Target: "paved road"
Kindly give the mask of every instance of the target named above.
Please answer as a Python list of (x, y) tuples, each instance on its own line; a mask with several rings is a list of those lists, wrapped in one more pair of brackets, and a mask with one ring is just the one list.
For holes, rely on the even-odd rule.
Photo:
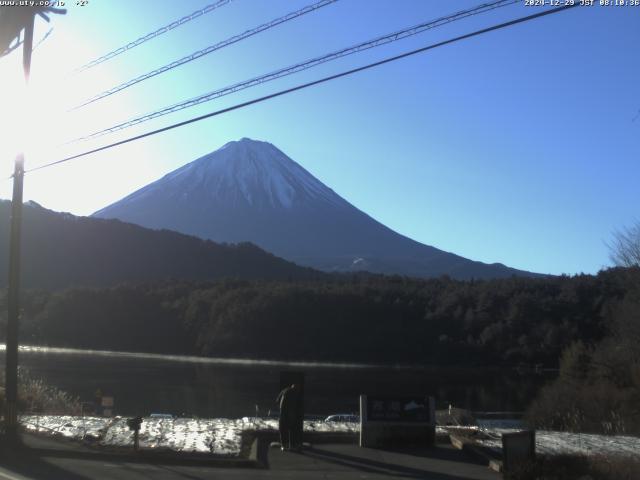
[(425, 452), (417, 451), (394, 452), (360, 448), (355, 445), (335, 444), (313, 446), (300, 454), (284, 452), (272, 448), (269, 453), (270, 469), (212, 467), (193, 462), (168, 462), (164, 464), (153, 464), (120, 456), (98, 453), (70, 444), (54, 442), (45, 445), (38, 439), (38, 449), (17, 452), (5, 449), (0, 456), (0, 480), (25, 480), (29, 479), (70, 480), (102, 479), (107, 480), (141, 480), (156, 479), (160, 480), (239, 479), (295, 479), (306, 480), (329, 479), (341, 480), (362, 479), (380, 480), (395, 479), (458, 480), (499, 480), (499, 476), (491, 471), (484, 465), (475, 462), (464, 453), (443, 445)]

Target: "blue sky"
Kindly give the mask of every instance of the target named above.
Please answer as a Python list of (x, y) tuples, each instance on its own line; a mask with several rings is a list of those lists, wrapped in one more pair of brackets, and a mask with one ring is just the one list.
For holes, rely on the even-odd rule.
[[(546, 273), (594, 273), (609, 264), (606, 243), (613, 230), (640, 219), (637, 182), (640, 177), (640, 118), (633, 121), (640, 109), (640, 57), (640, 7), (595, 7), (571, 10), (444, 47), (333, 82), (26, 176), (25, 195), (49, 208), (87, 215), (231, 140), (247, 137), (270, 141), (353, 204), (391, 228), (418, 241), (477, 260)], [(29, 138), (28, 167), (239, 102), (539, 10), (520, 4), (463, 20), (389, 45), (352, 56), (94, 141), (57, 148), (56, 144), (136, 115), (364, 40), (482, 3), (478, 1), (410, 0), (343, 0), (181, 67), (71, 114), (64, 111), (80, 100), (199, 49), (308, 4), (311, 0), (237, 0), (82, 74), (68, 76), (67, 71), (211, 2), (90, 0), (86, 7), (68, 4), (68, 15), (52, 19), (53, 32), (35, 51), (31, 88), (40, 125), (36, 139)], [(19, 80), (19, 55), (0, 60), (0, 73), (7, 82)], [(11, 157), (1, 148), (3, 173), (11, 171)], [(1, 197), (10, 197), (10, 182), (0, 187)], [(50, 28), (40, 21), (36, 33), (39, 38)]]

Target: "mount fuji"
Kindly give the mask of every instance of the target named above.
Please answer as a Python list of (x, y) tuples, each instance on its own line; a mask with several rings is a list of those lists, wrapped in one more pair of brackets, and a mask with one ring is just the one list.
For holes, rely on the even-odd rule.
[(185, 165), (111, 205), (94, 213), (95, 217), (117, 219), (154, 229), (168, 229), (219, 242), (237, 243), (249, 241), (276, 255), (299, 264), (327, 271), (358, 271), (426, 277), (445, 275), (460, 279), (508, 277), (514, 275), (534, 275), (498, 264), (487, 264), (471, 260), (420, 243), (393, 231), (349, 203), (270, 143), (243, 138)]

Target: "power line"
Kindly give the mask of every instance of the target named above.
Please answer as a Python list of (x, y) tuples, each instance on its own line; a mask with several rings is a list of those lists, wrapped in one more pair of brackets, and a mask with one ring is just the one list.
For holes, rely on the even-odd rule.
[(77, 68), (73, 73), (80, 73), (95, 66), (113, 58), (152, 39), (201, 16), (211, 12), (231, 2), (233, 0), (219, 0), (216, 2), (208, 5), (201, 9), (197, 10), (190, 14), (168, 24), (131, 42), (108, 53)]
[(356, 68), (293, 87), (219, 110), (148, 132), (64, 158), (26, 170), (25, 173), (29, 173), (73, 160), (85, 156), (148, 137), (206, 119), (256, 104), (294, 92), (301, 90), (376, 67), (449, 44), (532, 20), (579, 6), (576, 2), (572, 5), (567, 5), (540, 12), (479, 30), (447, 40), (433, 44)]
[(406, 38), (443, 25), (498, 8), (521, 2), (521, 0), (500, 0), (489, 3), (482, 4), (478, 6), (403, 29), (395, 32), (308, 60), (229, 86), (195, 97), (131, 119), (113, 126), (73, 140), (69, 143), (96, 138), (111, 133), (172, 113), (188, 108), (264, 83), (306, 70), (330, 61)]
[[(53, 31), (53, 27), (52, 26), (45, 34), (38, 42), (38, 43), (33, 46), (32, 51), (33, 52), (43, 43), (47, 40), (47, 38), (51, 35)], [(20, 39), (16, 44), (6, 49), (5, 51), (0, 53), (0, 57), (7, 55), (24, 43)]]
[(322, 0), (298, 10), (291, 12), (284, 16), (275, 19), (210, 46), (144, 74), (116, 86), (92, 97), (75, 106), (70, 110), (75, 110), (121, 91), (145, 80), (161, 74), (221, 49), (281, 24), (289, 21), (333, 3), (339, 0)]
[(42, 44), (43, 44), (52, 33), (53, 31), (53, 27), (49, 29), (45, 34), (38, 42), (33, 48), (32, 51), (34, 51)]

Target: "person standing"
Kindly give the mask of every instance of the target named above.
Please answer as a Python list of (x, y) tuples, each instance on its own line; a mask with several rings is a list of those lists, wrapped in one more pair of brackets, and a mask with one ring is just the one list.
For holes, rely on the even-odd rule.
[(276, 401), (280, 405), (279, 426), (281, 449), (283, 451), (292, 449), (296, 450), (300, 448), (300, 443), (296, 426), (298, 414), (299, 397), (300, 393), (300, 387), (296, 384), (292, 384), (281, 391), (277, 396)]

